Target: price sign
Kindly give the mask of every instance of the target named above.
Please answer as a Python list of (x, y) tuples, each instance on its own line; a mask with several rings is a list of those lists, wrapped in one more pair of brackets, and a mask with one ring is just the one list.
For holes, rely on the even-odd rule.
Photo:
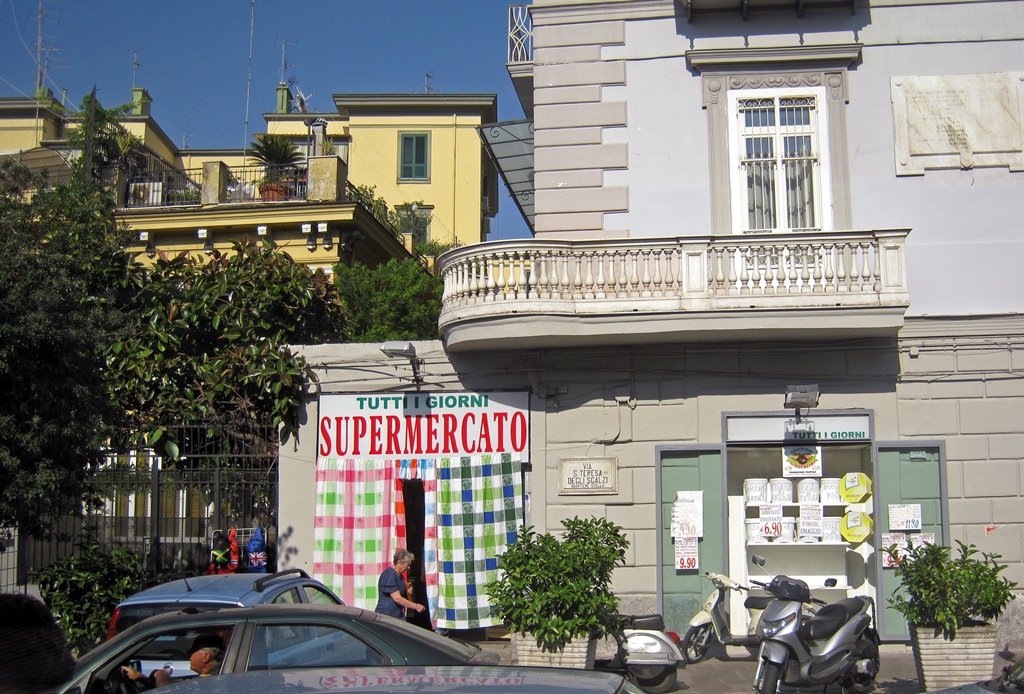
[(783, 505), (769, 504), (759, 506), (759, 509), (762, 535), (766, 537), (777, 537), (783, 534)]
[(671, 536), (675, 538), (690, 537), (699, 537), (703, 535), (703, 491), (678, 491), (672, 507)]
[(889, 525), (889, 529), (895, 531), (918, 530), (922, 529), (922, 509), (921, 504), (888, 504)]
[(813, 537), (821, 537), (823, 534), (823, 513), (821, 504), (801, 504), (799, 508), (800, 532), (800, 536)]
[(678, 537), (675, 541), (675, 566), (677, 570), (695, 570), (699, 569), (698, 549), (698, 538), (694, 537)]
[(881, 545), (883, 550), (895, 544), (897, 555), (895, 559), (886, 552), (882, 552), (883, 568), (893, 568), (898, 565), (904, 554), (906, 549), (906, 533), (882, 533)]

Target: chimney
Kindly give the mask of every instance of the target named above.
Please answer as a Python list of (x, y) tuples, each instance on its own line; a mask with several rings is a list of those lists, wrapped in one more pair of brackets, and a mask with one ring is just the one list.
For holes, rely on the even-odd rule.
[(323, 118), (315, 118), (310, 125), (313, 135), (313, 149), (312, 156), (319, 156), (323, 155), (323, 144), (326, 136), (327, 120)]
[(150, 105), (152, 100), (146, 89), (138, 87), (132, 87), (132, 94), (131, 115), (140, 116), (150, 116)]
[(277, 86), (277, 101), (275, 113), (280, 114), (290, 113), (293, 96), (290, 88), (286, 83), (282, 82)]

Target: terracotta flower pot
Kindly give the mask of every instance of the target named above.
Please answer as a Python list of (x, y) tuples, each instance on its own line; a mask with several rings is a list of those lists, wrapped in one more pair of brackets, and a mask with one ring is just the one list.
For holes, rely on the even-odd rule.
[(262, 201), (281, 201), (287, 199), (287, 189), (285, 185), (273, 183), (274, 184), (264, 184), (259, 187), (260, 194)]

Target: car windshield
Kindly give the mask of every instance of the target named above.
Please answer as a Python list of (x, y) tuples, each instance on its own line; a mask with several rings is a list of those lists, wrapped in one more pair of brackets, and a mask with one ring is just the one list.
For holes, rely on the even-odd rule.
[(235, 606), (230, 604), (190, 603), (184, 601), (164, 604), (134, 604), (121, 606), (118, 613), (114, 633), (119, 633), (139, 622), (155, 615), (171, 612), (177, 612), (187, 609), (193, 609), (198, 612), (202, 612)]

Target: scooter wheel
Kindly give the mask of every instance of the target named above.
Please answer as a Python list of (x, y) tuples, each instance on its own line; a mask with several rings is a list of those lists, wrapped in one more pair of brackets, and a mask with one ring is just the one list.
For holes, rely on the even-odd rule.
[(758, 694), (776, 694), (781, 676), (781, 669), (778, 664), (770, 662), (764, 662), (760, 681), (755, 681), (754, 686), (754, 691)]
[(711, 623), (707, 623), (696, 626), (691, 626), (684, 636), (681, 646), (684, 653), (687, 659), (688, 663), (695, 663), (704, 659), (707, 655), (714, 637)]
[(639, 687), (649, 694), (664, 694), (674, 689), (677, 679), (677, 669), (673, 667), (641, 666), (628, 667), (629, 672)]

